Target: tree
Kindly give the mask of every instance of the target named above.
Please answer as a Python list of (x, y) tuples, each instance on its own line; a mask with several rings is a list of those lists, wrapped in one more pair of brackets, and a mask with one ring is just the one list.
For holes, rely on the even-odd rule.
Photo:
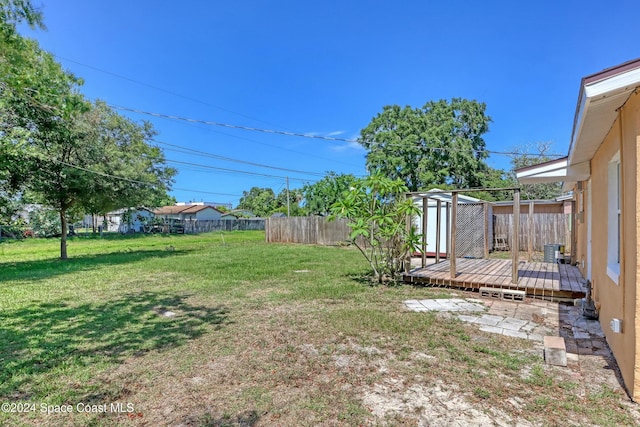
[[(508, 173), (501, 169), (496, 169), (489, 167), (482, 177), (482, 188), (493, 188), (497, 189), (504, 188), (510, 188), (518, 186), (516, 182), (512, 179)], [(493, 201), (512, 200), (512, 190), (499, 190), (490, 192), (486, 191), (469, 192), (465, 195), (488, 201)]]
[(269, 216), (277, 206), (276, 197), (273, 189), (269, 188), (252, 187), (249, 192), (243, 190), (243, 195), (241, 198), (237, 207), (239, 209), (245, 209), (253, 212), (256, 216), (263, 217)]
[(306, 210), (300, 206), (300, 203), (303, 199), (302, 189), (285, 189), (280, 190), (276, 198), (275, 209), (270, 213), (281, 212), (286, 214), (289, 216), (302, 216), (306, 214)]
[[(534, 144), (526, 144), (512, 149), (511, 162), (512, 169), (510, 173), (511, 180), (516, 184), (517, 180), (515, 170), (524, 167), (536, 165), (556, 158), (549, 155), (549, 152), (552, 146), (552, 142), (538, 142)], [(553, 183), (521, 184), (521, 198), (524, 200), (546, 200), (556, 198), (562, 194), (562, 184), (558, 181)]]
[(42, 12), (33, 6), (29, 0), (0, 0), (0, 26), (15, 30), (16, 24), (23, 22), (27, 23), (32, 28), (38, 28), (45, 29)]
[(488, 168), (484, 160), (488, 156), (485, 150), (485, 143), (482, 137), (488, 130), (491, 118), (485, 115), (486, 104), (460, 98), (454, 98), (449, 102), (445, 100), (427, 102), (422, 108), (387, 106), (361, 132), (359, 142), (369, 151), (366, 157), (367, 167), (370, 173), (380, 172), (393, 179), (401, 179), (411, 191), (419, 191), (431, 185), (449, 184), (459, 188), (470, 188), (482, 186), (482, 179)]
[(103, 103), (89, 104), (78, 91), (82, 81), (62, 68), (50, 54), (40, 49), (35, 41), (24, 39), (12, 32), (8, 38), (1, 39), (14, 51), (0, 62), (0, 74), (3, 84), (0, 98), (0, 166), (7, 166), (0, 190), (6, 194), (17, 189), (27, 189), (39, 203), (54, 209), (59, 213), (61, 228), (60, 259), (67, 259), (66, 239), (68, 213), (74, 208), (98, 207), (103, 210), (112, 207), (127, 207), (155, 196), (164, 195), (175, 171), (164, 166), (164, 158), (161, 150), (150, 146), (146, 141), (155, 134), (149, 124), (138, 125), (118, 115)]
[(350, 237), (351, 241), (360, 251), (367, 260), (372, 270), (374, 280), (379, 283), (389, 280), (394, 280), (403, 269), (408, 252), (417, 246), (419, 237), (414, 231), (413, 227), (407, 230), (407, 218), (420, 213), (411, 198), (405, 197), (406, 185), (399, 179), (393, 180), (377, 173), (366, 178), (355, 181), (350, 189), (331, 208), (332, 214), (330, 218), (347, 218), (351, 230)]
[[(16, 146), (29, 135), (29, 130), (23, 128), (15, 129), (18, 118), (16, 113), (9, 100), (16, 97), (9, 97), (19, 82), (22, 76), (21, 66), (24, 62), (25, 40), (16, 33), (16, 25), (24, 21), (32, 28), (44, 28), (41, 12), (33, 7), (28, 0), (0, 0), (0, 209), (6, 213), (14, 209), (19, 196), (22, 182), (28, 171), (19, 160), (19, 152)], [(10, 221), (11, 215), (6, 215), (5, 222)]]
[(313, 184), (308, 184), (303, 187), (302, 192), (304, 196), (305, 207), (309, 214), (316, 215), (328, 215), (332, 205), (340, 199), (343, 193), (349, 189), (356, 179), (352, 174), (340, 174), (330, 171), (325, 177)]
[(81, 203), (88, 214), (104, 214), (114, 209), (144, 206), (154, 207), (172, 199), (167, 194), (167, 189), (176, 171), (164, 165), (165, 161), (163, 153), (159, 148), (150, 146), (149, 142), (156, 134), (149, 122), (138, 124), (120, 115), (101, 101), (97, 101), (84, 117), (85, 125), (92, 148), (95, 152), (91, 154), (92, 158), (100, 160), (92, 166), (93, 176)]

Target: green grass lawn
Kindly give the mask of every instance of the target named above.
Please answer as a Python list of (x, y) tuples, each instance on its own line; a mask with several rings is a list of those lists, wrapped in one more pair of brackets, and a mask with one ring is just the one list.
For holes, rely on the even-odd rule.
[[(401, 307), (402, 300), (450, 296), (447, 290), (404, 286), (390, 287), (370, 286), (365, 278), (366, 264), (357, 251), (350, 248), (264, 243), (264, 232), (237, 232), (194, 235), (77, 237), (69, 239), (69, 261), (58, 261), (59, 240), (51, 239), (0, 242), (0, 402), (25, 413), (0, 411), (0, 425), (160, 425), (243, 426), (356, 425), (415, 425), (416, 413), (372, 414), (366, 397), (375, 396), (381, 384), (396, 384), (397, 389), (449, 385), (471, 405), (486, 407), (488, 402), (507, 416), (547, 425), (559, 425), (570, 419), (581, 425), (635, 425), (620, 395), (604, 386), (589, 388), (575, 382), (559, 380), (555, 373), (546, 371), (540, 355), (528, 341), (485, 334), (462, 322), (425, 313), (407, 312)], [(508, 397), (518, 399), (520, 407), (505, 403)], [(67, 409), (72, 413), (45, 413)]]

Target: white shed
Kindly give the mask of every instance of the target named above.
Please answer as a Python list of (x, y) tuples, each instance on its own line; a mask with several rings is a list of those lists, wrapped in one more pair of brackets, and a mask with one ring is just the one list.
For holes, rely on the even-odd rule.
[[(485, 210), (491, 210), (491, 205), (482, 200), (459, 193), (458, 198), (457, 242), (456, 251), (459, 256), (482, 257), (484, 252), (484, 241), (492, 242), (492, 237), (484, 235), (488, 232), (492, 235), (492, 227), (487, 227)], [(452, 194), (438, 189), (432, 189), (420, 195), (414, 196), (414, 202), (421, 212), (423, 211), (423, 200), (427, 202), (426, 256), (435, 256), (437, 235), (440, 234), (440, 256), (445, 256), (448, 252), (448, 233), (450, 225)], [(422, 213), (413, 218), (413, 224), (419, 234), (423, 234), (423, 217)], [(438, 231), (438, 202), (440, 200), (440, 228)], [(417, 252), (421, 254), (422, 250), (421, 246), (417, 248)], [(488, 212), (488, 218), (491, 218), (491, 212)]]

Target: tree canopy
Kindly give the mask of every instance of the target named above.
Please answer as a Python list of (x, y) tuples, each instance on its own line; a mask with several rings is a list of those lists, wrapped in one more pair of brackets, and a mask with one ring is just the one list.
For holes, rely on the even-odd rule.
[(490, 117), (485, 114), (486, 105), (471, 99), (455, 98), (450, 101), (443, 100), (427, 102), (422, 108), (402, 107), (395, 105), (385, 106), (366, 128), (362, 129), (359, 141), (368, 151), (366, 158), (366, 164), (370, 173), (381, 173), (392, 179), (401, 179), (410, 191), (418, 191), (433, 185), (443, 185), (448, 184), (458, 188), (471, 188), (481, 186), (489, 168), (484, 160), (489, 156), (485, 150), (486, 146), (483, 136), (489, 129)]
[(275, 192), (270, 188), (253, 187), (248, 191), (243, 191), (243, 195), (241, 198), (237, 207), (239, 209), (246, 209), (261, 217), (269, 216), (277, 206), (276, 197)]
[(303, 187), (302, 191), (304, 198), (305, 207), (308, 214), (317, 215), (328, 215), (331, 210), (331, 206), (339, 200), (344, 192), (347, 191), (356, 180), (355, 176), (351, 174), (340, 174), (330, 171), (324, 178), (312, 184), (308, 184)]
[[(551, 142), (537, 142), (523, 145), (512, 149), (511, 162), (512, 169), (510, 175), (512, 182), (516, 183), (517, 179), (515, 174), (515, 170), (521, 168), (535, 165), (552, 160), (556, 158), (549, 155), (549, 152), (552, 146)], [(552, 183), (526, 184), (521, 184), (521, 198), (525, 200), (546, 200), (556, 198), (562, 194), (562, 185), (559, 181)], [(535, 153), (535, 155), (530, 154)]]

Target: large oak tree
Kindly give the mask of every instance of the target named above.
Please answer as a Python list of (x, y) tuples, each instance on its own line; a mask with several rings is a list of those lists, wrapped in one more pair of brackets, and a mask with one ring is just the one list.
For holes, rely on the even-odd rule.
[(382, 112), (377, 115), (366, 128), (362, 129), (359, 141), (368, 151), (366, 158), (366, 164), (370, 173), (381, 173), (393, 179), (401, 179), (411, 191), (417, 191), (435, 185), (446, 184), (459, 188), (469, 188), (481, 186), (489, 168), (484, 160), (488, 157), (483, 136), (488, 130), (491, 118), (485, 114), (486, 104), (471, 100), (455, 98), (450, 101), (443, 100), (427, 102), (422, 108), (402, 107), (395, 105), (384, 107)]

